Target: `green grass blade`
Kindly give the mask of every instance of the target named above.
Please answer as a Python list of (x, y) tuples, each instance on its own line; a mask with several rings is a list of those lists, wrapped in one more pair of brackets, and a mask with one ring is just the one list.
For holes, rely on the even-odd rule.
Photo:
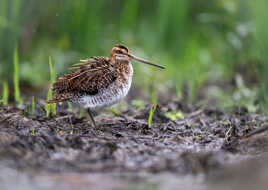
[(22, 102), (21, 101), (20, 93), (19, 82), (19, 63), (18, 48), (16, 47), (14, 51), (13, 58), (14, 70), (13, 75), (14, 89), (15, 101), (18, 103)]
[(3, 82), (2, 97), (3, 105), (7, 105), (8, 103), (9, 95), (9, 91), (8, 84), (5, 80), (5, 82)]
[[(46, 116), (49, 117), (51, 112), (51, 106), (53, 105), (49, 104), (45, 104)], [(51, 87), (48, 91), (47, 97), (46, 101), (47, 99), (47, 101), (52, 99), (52, 92)]]
[(55, 82), (56, 78), (56, 76), (54, 68), (52, 62), (52, 58), (53, 57), (49, 56), (49, 64), (50, 76), (50, 80), (51, 84)]
[(24, 112), (24, 116), (28, 116), (30, 112), (30, 105), (25, 105)]
[(32, 108), (31, 106), (32, 111), (31, 109), (32, 115), (35, 115), (35, 103), (36, 105), (34, 95), (32, 98), (32, 106), (31, 104)]
[[(49, 65), (50, 75), (50, 79), (51, 85), (53, 84), (56, 79), (56, 76), (55, 71), (53, 67), (52, 60), (51, 56), (49, 56)], [(54, 104), (46, 104), (45, 107), (46, 112), (47, 116), (48, 118), (51, 112), (54, 117), (56, 114), (56, 103), (52, 103)], [(47, 95), (47, 101), (52, 99), (52, 89), (50, 88)]]
[[(7, 9), (8, 0), (1, 0), (0, 3), (0, 26), (6, 25), (5, 24), (6, 19), (7, 13), (6, 15)], [(2, 35), (4, 31), (4, 30), (0, 28), (0, 40), (2, 39), (3, 41), (4, 35)]]
[(148, 125), (150, 129), (152, 125), (152, 122), (153, 116), (157, 106), (155, 103), (150, 109), (150, 111), (148, 119)]
[(267, 17), (267, 11), (268, 5), (266, 0), (259, 0), (257, 1), (250, 1), (250, 3), (253, 15), (255, 20), (256, 26), (256, 38), (257, 38), (260, 55), (261, 62), (260, 71), (262, 82), (262, 87), (261, 94), (263, 106), (263, 107), (266, 111), (268, 107), (268, 74), (267, 76), (268, 68), (268, 56), (267, 52), (268, 46), (268, 37), (267, 35), (268, 31), (268, 27), (266, 23), (267, 22), (265, 18)]

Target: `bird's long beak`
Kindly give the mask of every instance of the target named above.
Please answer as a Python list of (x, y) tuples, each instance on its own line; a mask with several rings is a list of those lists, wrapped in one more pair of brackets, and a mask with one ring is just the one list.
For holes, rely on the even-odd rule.
[(142, 59), (130, 54), (127, 55), (132, 59), (143, 63), (157, 67), (163, 69), (165, 69), (165, 67), (157, 64), (155, 64), (146, 60)]

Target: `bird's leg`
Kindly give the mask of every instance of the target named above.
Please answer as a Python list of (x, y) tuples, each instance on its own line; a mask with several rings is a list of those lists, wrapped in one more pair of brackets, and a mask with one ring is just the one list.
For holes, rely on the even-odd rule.
[(87, 111), (91, 121), (94, 127), (96, 127), (96, 124), (94, 118), (90, 109), (91, 108), (87, 108)]

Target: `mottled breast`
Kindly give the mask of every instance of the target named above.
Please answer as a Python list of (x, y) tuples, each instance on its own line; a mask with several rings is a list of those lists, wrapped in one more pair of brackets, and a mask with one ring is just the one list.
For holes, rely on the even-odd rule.
[(126, 63), (125, 63), (124, 67), (120, 67), (117, 79), (113, 82), (106, 88), (100, 89), (96, 95), (84, 95), (78, 99), (78, 103), (82, 106), (86, 108), (91, 108), (91, 109), (108, 106), (112, 105), (116, 103), (122, 99), (127, 95), (132, 83), (133, 69), (132, 65), (130, 62)]

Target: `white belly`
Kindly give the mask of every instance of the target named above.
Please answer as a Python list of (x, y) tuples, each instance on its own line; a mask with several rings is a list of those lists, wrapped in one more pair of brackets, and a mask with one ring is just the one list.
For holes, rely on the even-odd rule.
[(108, 88), (99, 90), (98, 94), (91, 96), (85, 96), (81, 97), (78, 101), (79, 104), (85, 108), (91, 108), (91, 109), (108, 106), (112, 105), (116, 103), (122, 99), (127, 95), (129, 90), (131, 86), (132, 81), (133, 69), (131, 65), (130, 74), (128, 79), (124, 84), (123, 82), (120, 86), (116, 85), (116, 82), (115, 82), (108, 86)]

